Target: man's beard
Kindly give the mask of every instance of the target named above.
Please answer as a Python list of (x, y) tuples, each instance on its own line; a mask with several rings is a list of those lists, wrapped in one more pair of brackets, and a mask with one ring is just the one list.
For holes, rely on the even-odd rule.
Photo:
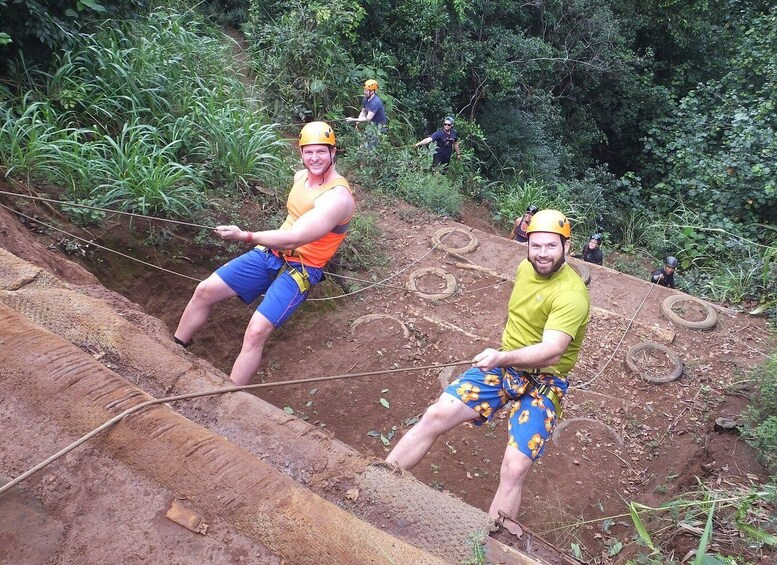
[(536, 257), (528, 256), (528, 259), (537, 274), (544, 277), (549, 277), (560, 269), (565, 264), (565, 256), (562, 254), (558, 259), (549, 264), (548, 263), (538, 264)]

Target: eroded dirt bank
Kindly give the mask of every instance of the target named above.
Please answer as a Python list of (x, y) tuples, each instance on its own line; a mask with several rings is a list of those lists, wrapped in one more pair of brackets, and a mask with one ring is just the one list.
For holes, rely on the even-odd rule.
[[(633, 530), (627, 521), (618, 520), (606, 530), (581, 523), (624, 513), (624, 499), (655, 505), (701, 481), (746, 485), (763, 478), (763, 470), (736, 434), (715, 432), (713, 422), (716, 416), (737, 416), (745, 401), (733, 383), (775, 346), (760, 319), (720, 310), (716, 327), (704, 332), (675, 326), (661, 314), (661, 304), (673, 292), (611, 270), (592, 266), (590, 291), (595, 308), (581, 359), (572, 377), (573, 388), (566, 399), (566, 422), (527, 481), (521, 521), (566, 549), (573, 542), (582, 544), (588, 555), (598, 555), (612, 539), (622, 541), (633, 555)], [(401, 207), (391, 208), (378, 203), (361, 208), (376, 217), (383, 231), (382, 244), (391, 259), (386, 274), (406, 269), (380, 287), (342, 299), (312, 302), (271, 340), (258, 381), (279, 382), (293, 378), (425, 365), (470, 358), (485, 347), (498, 344), (511, 285), (500, 276), (510, 277), (526, 248), (493, 234), (471, 231), (480, 245), (457, 258), (438, 249), (429, 253), (434, 232), (452, 224)], [(277, 387), (256, 394), (285, 411), (286, 427), (295, 428), (299, 418), (317, 428), (317, 441), (341, 440), (366, 457), (381, 459), (399, 436), (440, 392), (442, 381), (452, 376), (437, 369), (304, 387)], [(424, 483), (456, 495), (477, 508), (487, 508), (496, 486), (499, 464), (506, 439), (506, 424), (499, 418), (490, 426), (456, 429), (441, 440), (414, 473)], [(169, 335), (195, 283), (158, 271), (126, 266), (108, 253), (96, 253), (82, 263), (93, 269), (107, 286), (120, 291), (164, 322), (167, 328), (125, 307), (121, 315), (169, 346)], [(196, 365), (202, 358), (223, 370), (229, 369), (251, 310), (237, 302), (221, 306), (185, 358)], [(685, 368), (679, 380), (656, 385), (625, 367), (625, 351), (647, 340), (668, 344), (680, 357)], [(409, 274), (421, 267), (438, 268), (455, 277), (457, 291), (452, 297), (429, 301), (405, 289)], [(26, 238), (39, 245), (15, 243), (18, 252), (67, 270), (59, 254), (42, 244), (53, 236), (31, 233), (8, 216), (2, 229), (6, 239)], [(211, 266), (191, 266), (196, 248), (177, 254), (163, 254), (124, 243), (143, 258), (199, 278), (206, 276)], [(213, 402), (199, 401), (179, 410), (188, 417), (210, 415), (225, 436), (230, 427), (229, 413), (253, 410), (240, 402), (215, 411)], [(320, 487), (342, 497), (347, 493), (334, 477), (349, 465), (347, 458), (322, 465)], [(269, 439), (254, 446), (262, 459), (282, 458), (287, 442)], [(444, 279), (428, 273), (416, 281), (421, 290), (431, 295), (443, 291)], [(133, 378), (160, 396), (171, 384), (151, 381), (139, 368)], [(675, 554), (683, 554), (698, 544), (695, 537), (678, 531)], [(369, 500), (344, 498), (357, 513), (370, 514)], [(285, 471), (304, 483), (311, 478), (297, 468)], [(465, 246), (470, 236), (456, 235), (448, 244)], [(392, 522), (377, 512), (369, 516), (375, 525)], [(93, 284), (86, 293), (97, 297), (110, 294)], [(352, 329), (353, 322), (366, 314), (378, 315)]]

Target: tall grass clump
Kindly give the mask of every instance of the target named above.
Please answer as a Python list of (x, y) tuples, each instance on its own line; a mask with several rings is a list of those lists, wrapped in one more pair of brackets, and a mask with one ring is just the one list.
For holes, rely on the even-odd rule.
[(202, 207), (201, 195), (205, 184), (193, 167), (175, 161), (175, 142), (163, 146), (156, 130), (148, 125), (135, 123), (126, 125), (117, 137), (106, 136), (96, 144), (95, 150), (101, 155), (99, 174), (104, 180), (92, 190), (92, 195), (99, 206), (141, 213), (190, 217)]
[(777, 356), (773, 356), (750, 373), (749, 379), (754, 387), (752, 401), (743, 413), (744, 419), (743, 436), (746, 442), (755, 448), (758, 452), (761, 460), (773, 476), (777, 480)]
[(486, 198), (491, 202), (495, 221), (501, 224), (511, 224), (514, 219), (522, 216), (530, 205), (535, 205), (540, 208), (555, 208), (560, 205), (555, 199), (555, 195), (552, 187), (540, 181), (530, 180), (515, 180), (507, 183), (496, 182), (490, 184), (485, 193)]
[(253, 185), (271, 182), (282, 163), (279, 153), (284, 143), (278, 139), (274, 125), (264, 123), (264, 117), (260, 114), (247, 111), (245, 107), (231, 105), (202, 115), (202, 121), (198, 124), (201, 129), (200, 139), (193, 152), (204, 165), (209, 178), (218, 179), (227, 188), (233, 187), (244, 191)]
[[(206, 207), (209, 190), (239, 189), (286, 180), (288, 167), (278, 135), (256, 100), (251, 99), (233, 67), (231, 50), (221, 33), (196, 18), (195, 13), (158, 9), (147, 18), (126, 22), (106, 22), (93, 33), (79, 35), (71, 51), (61, 54), (49, 73), (20, 68), (15, 89), (28, 95), (3, 106), (0, 134), (0, 164), (11, 174), (50, 182), (65, 188), (65, 197), (83, 203), (149, 214), (190, 217)], [(10, 87), (3, 96), (10, 100)]]
[(6, 106), (0, 108), (2, 123), (0, 127), (0, 164), (6, 171), (5, 175), (51, 180), (56, 173), (56, 143), (67, 137), (70, 130), (59, 127), (56, 114), (47, 102), (33, 102), (29, 96), (25, 96), (20, 108), (16, 109)]
[(685, 206), (679, 205), (674, 212), (654, 219), (649, 223), (652, 235), (649, 241), (649, 250), (658, 261), (666, 255), (675, 255), (680, 263), (679, 275), (683, 282), (683, 289), (714, 300), (736, 304), (744, 303), (760, 305), (760, 311), (774, 312), (777, 302), (777, 246), (759, 241), (773, 242), (774, 228), (769, 226), (754, 226), (748, 231), (758, 234), (758, 242), (744, 237), (733, 223), (724, 221), (713, 224), (697, 211)]
[[(643, 548), (636, 548), (637, 557), (626, 562), (661, 565), (675, 561), (671, 549), (677, 536), (690, 531), (696, 532), (699, 537), (698, 545), (695, 549), (694, 565), (725, 563), (757, 563), (762, 554), (773, 550), (777, 545), (777, 528), (773, 516), (777, 508), (777, 485), (740, 486), (711, 484), (703, 484), (700, 480), (698, 488), (680, 495), (657, 507), (651, 507), (635, 502), (629, 504), (627, 516), (631, 518), (637, 533), (637, 542)], [(606, 517), (605, 523), (625, 515)]]
[(245, 90), (232, 69), (233, 60), (229, 46), (222, 42), (219, 34), (191, 15), (168, 10), (157, 10), (142, 20), (126, 22), (106, 21), (95, 34), (80, 35), (73, 50), (62, 54), (46, 81), (42, 95), (59, 105), (61, 111), (68, 114), (67, 120), (79, 121), (81, 125), (94, 125), (104, 131), (115, 133), (133, 119), (170, 121), (191, 111), (193, 91), (199, 97), (210, 97), (222, 102), (241, 97)]

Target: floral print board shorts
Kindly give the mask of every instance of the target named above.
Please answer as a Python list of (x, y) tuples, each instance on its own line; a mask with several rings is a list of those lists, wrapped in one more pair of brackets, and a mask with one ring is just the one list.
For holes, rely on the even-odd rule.
[[(557, 420), (556, 410), (550, 398), (537, 392), (523, 372), (510, 368), (497, 368), (487, 371), (472, 367), (447, 386), (444, 392), (458, 398), (480, 415), (474, 422), (477, 426), (491, 420), (496, 413), (511, 401), (514, 401), (508, 421), (508, 445), (516, 448), (534, 461), (542, 454), (546, 440), (550, 437)], [(549, 386), (561, 400), (569, 385), (565, 379), (548, 373), (543, 373), (538, 375), (533, 375), (536, 381)]]

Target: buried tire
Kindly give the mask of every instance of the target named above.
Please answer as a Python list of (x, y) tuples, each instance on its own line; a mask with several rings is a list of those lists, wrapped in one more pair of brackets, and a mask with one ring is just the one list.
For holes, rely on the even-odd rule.
[[(432, 241), (435, 246), (438, 246), (445, 251), (450, 253), (462, 255), (467, 254), (475, 250), (479, 245), (479, 241), (473, 234), (458, 227), (447, 227), (437, 230), (432, 236)], [(454, 232), (458, 232), (465, 235), (469, 238), (469, 243), (461, 247), (455, 247), (449, 246), (442, 242), (441, 240)]]
[[(696, 298), (678, 294), (674, 294), (667, 297), (661, 304), (661, 313), (674, 324), (679, 326), (693, 329), (706, 330), (713, 328), (717, 322), (717, 314), (713, 308), (707, 303)], [(705, 318), (699, 321), (689, 320), (683, 317), (674, 310), (675, 305), (681, 302), (690, 302), (702, 308), (705, 313)]]
[(591, 280), (591, 273), (589, 268), (585, 264), (575, 262), (577, 263), (570, 263), (570, 265), (574, 271), (578, 274), (583, 281), (586, 286), (588, 286)]
[(653, 342), (646, 342), (632, 347), (626, 352), (626, 363), (630, 370), (648, 382), (656, 384), (661, 384), (677, 380), (683, 372), (683, 364), (678, 354), (664, 345)]
[[(441, 300), (449, 297), (453, 295), (457, 288), (456, 280), (454, 276), (446, 272), (442, 269), (434, 267), (425, 267), (416, 270), (411, 273), (407, 283), (407, 288), (423, 298), (431, 300)], [(434, 274), (442, 278), (445, 282), (445, 287), (443, 291), (439, 293), (426, 293), (419, 290), (417, 286), (417, 279), (428, 274)]]

